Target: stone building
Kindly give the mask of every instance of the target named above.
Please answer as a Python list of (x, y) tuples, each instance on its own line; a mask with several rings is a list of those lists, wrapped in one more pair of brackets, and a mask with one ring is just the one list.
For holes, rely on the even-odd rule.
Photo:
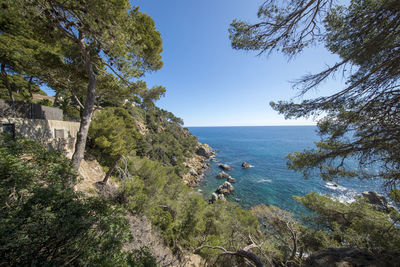
[(62, 109), (39, 105), (32, 103), (16, 101), (13, 103), (10, 101), (0, 99), (0, 132), (7, 132), (13, 135), (21, 135), (30, 139), (36, 140), (49, 149), (64, 151), (67, 157), (71, 158), (74, 151), (77, 133), (79, 129), (80, 122), (65, 121)]

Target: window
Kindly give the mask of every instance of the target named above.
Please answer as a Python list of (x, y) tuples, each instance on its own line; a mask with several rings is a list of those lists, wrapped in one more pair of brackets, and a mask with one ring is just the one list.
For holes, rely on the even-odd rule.
[(14, 138), (15, 134), (15, 124), (4, 124), (3, 123), (2, 128), (3, 133), (8, 133), (12, 135)]
[(55, 135), (54, 133), (55, 138), (64, 138), (64, 129), (55, 129)]

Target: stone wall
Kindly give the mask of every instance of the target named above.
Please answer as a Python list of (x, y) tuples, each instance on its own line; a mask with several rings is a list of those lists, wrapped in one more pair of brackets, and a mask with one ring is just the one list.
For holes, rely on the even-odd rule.
[(30, 139), (36, 140), (49, 149), (64, 151), (67, 157), (71, 158), (74, 151), (77, 133), (79, 129), (80, 123), (58, 120), (31, 119), (19, 118), (13, 118), (10, 117), (6, 118), (0, 118), (0, 132), (3, 132), (3, 124), (10, 124), (14, 125), (15, 133), (17, 135), (21, 135)]
[(13, 117), (14, 118), (36, 119), (51, 120), (58, 120), (63, 121), (63, 111), (60, 109), (27, 102), (15, 101), (13, 106), (12, 101), (0, 99), (0, 117), (7, 118)]

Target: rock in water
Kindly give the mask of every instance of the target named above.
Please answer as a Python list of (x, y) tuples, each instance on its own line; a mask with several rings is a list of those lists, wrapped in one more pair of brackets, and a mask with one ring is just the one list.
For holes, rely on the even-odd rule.
[(246, 162), (243, 162), (241, 166), (244, 168), (248, 168), (253, 167), (251, 165)]
[(217, 176), (217, 178), (222, 179), (229, 178), (230, 176), (230, 175), (226, 173), (224, 171), (220, 172)]
[(229, 171), (232, 170), (232, 166), (231, 168), (228, 164), (220, 164), (218, 165), (221, 169)]
[(229, 176), (227, 179), (227, 181), (231, 183), (235, 183), (236, 181), (236, 179)]
[(220, 185), (216, 191), (218, 194), (222, 194), (227, 195), (233, 192), (234, 191), (234, 187), (229, 182), (225, 181), (221, 186)]

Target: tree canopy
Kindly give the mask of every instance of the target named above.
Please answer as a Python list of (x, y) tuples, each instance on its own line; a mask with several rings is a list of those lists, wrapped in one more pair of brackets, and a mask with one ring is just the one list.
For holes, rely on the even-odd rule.
[[(400, 64), (400, 2), (395, 0), (352, 0), (348, 6), (339, 5), (333, 0), (293, 0), (283, 1), (267, 0), (260, 8), (258, 14), (260, 22), (253, 24), (235, 20), (231, 25), (230, 36), (234, 49), (256, 50), (260, 53), (269, 53), (277, 50), (291, 56), (300, 52), (308, 46), (319, 43), (325, 45), (328, 50), (340, 56), (340, 61), (319, 73), (303, 76), (293, 84), (300, 92), (301, 96), (310, 90), (317, 88), (322, 82), (336, 74), (341, 74), (346, 80), (345, 88), (338, 88), (336, 93), (330, 96), (304, 100), (300, 102), (286, 101), (272, 102), (271, 106), (287, 118), (295, 118), (322, 115), (318, 123), (318, 131), (322, 138), (315, 149), (289, 155), (288, 167), (297, 170), (301, 170), (306, 174), (317, 167), (325, 179), (331, 179), (342, 176), (381, 177), (387, 179), (387, 185), (396, 188), (400, 177), (400, 159), (398, 154), (400, 143), (399, 90)], [(346, 167), (347, 158), (357, 158), (361, 166), (355, 169)]]
[[(149, 93), (141, 86), (136, 86), (132, 79), (139, 78), (147, 71), (157, 70), (162, 67), (161, 55), (162, 45), (160, 34), (155, 28), (153, 20), (147, 15), (139, 11), (138, 7), (131, 7), (128, 0), (103, 1), (91, 0), (79, 1), (75, 0), (65, 1), (26, 0), (22, 1), (3, 1), (1, 6), (4, 17), (1, 21), (1, 31), (0, 44), (4, 46), (4, 55), (0, 55), (1, 62), (4, 69), (2, 77), (6, 81), (5, 66), (10, 71), (33, 76), (48, 84), (60, 94), (71, 96), (74, 104), (80, 108), (81, 127), (78, 133), (75, 151), (72, 161), (75, 167), (79, 167), (85, 147), (87, 135), (99, 90), (103, 95), (118, 95), (118, 88), (124, 89), (123, 95), (136, 95), (147, 99)], [(16, 40), (16, 46), (8, 46), (12, 40)], [(111, 82), (115, 82), (119, 86), (109, 86)], [(157, 87), (154, 91), (163, 91)], [(96, 102), (103, 103), (104, 99)]]
[(1, 206), (0, 221), (0, 265), (5, 266), (57, 266), (66, 265), (83, 266), (92, 265), (119, 266), (140, 266), (140, 260), (152, 260), (151, 255), (137, 251), (123, 251), (123, 245), (131, 239), (128, 222), (122, 209), (109, 201), (99, 197), (88, 197), (68, 186), (77, 182), (76, 173), (71, 169), (70, 161), (59, 152), (48, 151), (33, 141), (18, 138), (11, 140), (0, 135), (0, 173), (2, 178), (0, 182), (0, 202)]

